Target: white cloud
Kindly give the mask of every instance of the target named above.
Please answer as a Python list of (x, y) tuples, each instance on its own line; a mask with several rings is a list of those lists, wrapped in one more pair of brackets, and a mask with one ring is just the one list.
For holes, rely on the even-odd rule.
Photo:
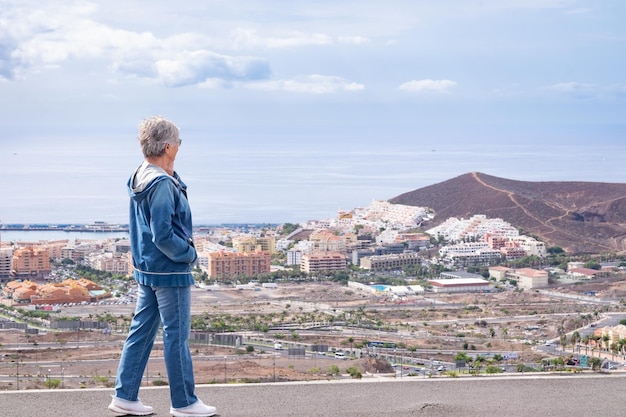
[(257, 31), (252, 29), (238, 28), (230, 35), (231, 43), (236, 49), (269, 48), (290, 48), (292, 47), (329, 45), (333, 43), (333, 39), (328, 35), (321, 33), (306, 33), (294, 31), (281, 36), (266, 36), (260, 35)]
[(406, 82), (400, 85), (397, 89), (404, 91), (421, 93), (426, 92), (444, 93), (448, 93), (450, 89), (456, 86), (458, 84), (456, 82), (448, 80), (439, 80), (426, 79), (422, 80), (414, 80)]
[(340, 77), (334, 76), (326, 76), (314, 74), (314, 75), (303, 76), (288, 80), (263, 81), (263, 82), (250, 83), (246, 85), (248, 88), (267, 91), (284, 91), (298, 93), (325, 94), (336, 93), (342, 91), (360, 91), (365, 89), (364, 85), (357, 83), (348, 81)]
[(551, 90), (562, 93), (573, 94), (588, 94), (597, 90), (597, 86), (593, 84), (573, 82), (566, 82), (562, 83), (557, 83), (547, 88)]
[(229, 42), (223, 47), (230, 47), (236, 49), (253, 49), (257, 48), (280, 49), (293, 48), (311, 46), (327, 46), (337, 44), (344, 44), (359, 45), (369, 43), (369, 38), (357, 35), (351, 36), (340, 36), (334, 37), (325, 33), (313, 32), (292, 31), (269, 35), (261, 33), (254, 29), (240, 27), (233, 31), (229, 37)]
[(626, 85), (622, 84), (600, 85), (599, 84), (575, 82), (564, 82), (554, 84), (546, 88), (546, 90), (573, 97), (579, 99), (585, 99), (609, 97), (624, 97), (626, 94)]
[(217, 54), (209, 51), (199, 50), (200, 51), (182, 52), (171, 58), (157, 60), (154, 65), (156, 76), (165, 86), (181, 86), (200, 83), (210, 79), (237, 80), (242, 81), (263, 79), (268, 77), (270, 73), (269, 65), (265, 60), (252, 57), (236, 57)]
[(339, 38), (338, 36), (338, 41), (342, 43), (359, 45), (369, 43), (370, 41), (367, 37), (359, 36), (340, 36)]
[[(111, 72), (128, 76), (153, 79), (161, 84), (173, 87), (197, 84), (207, 87), (224, 86), (233, 81), (239, 82), (268, 79), (271, 73), (269, 63), (265, 58), (220, 54), (208, 49), (221, 43), (200, 33), (189, 32), (160, 37), (148, 31), (136, 32), (111, 27), (93, 20), (98, 8), (89, 3), (76, 3), (62, 8), (46, 7), (14, 7), (0, 13), (0, 79), (22, 78), (45, 69), (63, 66), (70, 59), (104, 61)], [(237, 29), (226, 44), (232, 49), (255, 48), (288, 48), (315, 45), (329, 45), (339, 41), (321, 33), (287, 32), (278, 36), (260, 36), (255, 30)], [(314, 85), (322, 90), (330, 90), (358, 88), (349, 84), (339, 87), (337, 82), (331, 84), (327, 80), (322, 88), (319, 82), (312, 83), (288, 82), (292, 90), (307, 89)], [(365, 42), (365, 38), (353, 37), (340, 40), (354, 44)]]

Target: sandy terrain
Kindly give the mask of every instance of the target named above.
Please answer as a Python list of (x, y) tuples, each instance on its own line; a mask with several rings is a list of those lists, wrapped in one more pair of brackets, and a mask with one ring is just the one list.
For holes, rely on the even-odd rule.
[[(213, 319), (226, 317), (230, 320), (253, 317), (266, 323), (308, 323), (298, 328), (245, 334), (256, 348), (251, 352), (231, 347), (196, 344), (191, 345), (197, 383), (302, 380), (333, 378), (331, 367), (337, 366), (343, 378), (350, 368), (356, 368), (363, 374), (392, 372), (386, 361), (377, 362), (371, 358), (337, 360), (330, 356), (309, 355), (305, 358), (288, 355), (288, 351), (274, 352), (273, 342), (279, 339), (287, 348), (320, 343), (339, 350), (349, 350), (364, 341), (379, 340), (393, 341), (416, 358), (436, 358), (451, 362), (454, 353), (464, 350), (518, 351), (525, 361), (538, 360), (543, 356), (526, 343), (557, 338), (560, 332), (573, 330), (585, 325), (605, 311), (619, 311), (621, 307), (545, 295), (534, 291), (510, 291), (492, 294), (480, 294), (411, 296), (401, 300), (369, 294), (336, 284), (280, 285), (278, 289), (206, 291), (194, 288), (192, 315)], [(0, 389), (31, 388), (43, 388), (56, 382), (65, 387), (112, 386), (124, 335), (122, 331), (105, 334), (96, 331), (66, 332), (26, 335), (23, 331), (0, 331)], [(88, 319), (106, 315), (117, 317), (120, 329), (127, 325), (133, 309), (132, 304), (65, 307), (60, 314)], [(626, 286), (621, 280), (605, 280), (590, 284), (565, 286), (555, 289), (566, 295), (598, 290), (598, 298), (626, 294)], [(158, 384), (166, 380), (162, 357), (162, 348), (158, 340), (147, 370), (146, 384)], [(361, 323), (360, 329), (333, 326), (335, 322)], [(309, 323), (324, 322), (323, 330), (308, 328)]]

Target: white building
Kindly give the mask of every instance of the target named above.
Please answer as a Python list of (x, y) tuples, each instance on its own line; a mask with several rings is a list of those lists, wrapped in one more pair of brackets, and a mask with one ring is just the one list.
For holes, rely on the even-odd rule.
[(484, 279), (470, 278), (459, 278), (455, 279), (444, 279), (428, 280), (428, 282), (432, 287), (432, 291), (436, 293), (456, 293), (479, 292), (486, 292), (490, 291), (490, 283)]

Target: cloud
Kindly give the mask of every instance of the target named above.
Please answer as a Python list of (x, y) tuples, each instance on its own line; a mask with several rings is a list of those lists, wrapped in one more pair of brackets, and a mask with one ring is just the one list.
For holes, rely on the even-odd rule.
[(253, 49), (257, 48), (282, 49), (311, 46), (325, 46), (337, 44), (344, 44), (361, 45), (369, 42), (369, 38), (362, 36), (342, 36), (334, 37), (325, 33), (313, 32), (292, 31), (276, 35), (264, 35), (253, 29), (237, 28), (232, 33), (229, 38), (229, 46), (238, 49)]
[[(216, 44), (216, 40), (199, 33), (181, 33), (165, 37), (159, 37), (149, 31), (137, 32), (115, 28), (93, 20), (98, 10), (93, 4), (83, 2), (57, 9), (51, 6), (33, 7), (9, 7), (0, 13), (0, 79), (12, 80), (25, 77), (49, 68), (62, 67), (69, 59), (105, 63), (104, 68), (115, 74), (150, 79), (169, 87), (196, 85), (207, 87), (227, 86), (234, 82), (238, 83), (270, 79), (271, 72), (269, 63), (266, 59), (252, 56), (219, 54), (209, 49)], [(285, 36), (267, 37), (259, 36), (256, 31), (240, 29), (235, 31), (230, 44), (230, 48), (284, 48), (314, 45), (325, 45), (339, 42), (356, 44), (366, 42), (365, 38), (353, 37), (336, 40), (322, 33), (289, 32)], [(266, 90), (277, 88), (292, 91), (311, 91), (320, 93), (332, 91), (358, 89), (358, 85), (326, 78), (321, 81), (313, 77), (308, 80), (287, 81), (280, 87), (265, 86)]]
[(558, 83), (548, 87), (547, 89), (555, 92), (573, 96), (580, 98), (585, 98), (590, 97), (596, 94), (598, 90), (597, 86), (593, 84), (573, 82), (566, 82), (562, 83)]
[(333, 43), (333, 39), (328, 35), (320, 33), (315, 33), (291, 32), (283, 36), (276, 37), (272, 36), (260, 36), (256, 30), (251, 29), (237, 28), (231, 35), (231, 42), (237, 49), (270, 48), (288, 48), (306, 46), (312, 46), (329, 45)]
[(599, 84), (575, 82), (560, 82), (547, 87), (546, 90), (567, 96), (573, 97), (577, 99), (589, 99), (610, 97), (619, 98), (626, 96), (626, 85), (622, 84), (600, 85)]
[(426, 79), (422, 80), (414, 80), (406, 82), (400, 85), (397, 89), (404, 91), (420, 93), (428, 92), (443, 93), (449, 93), (449, 90), (457, 85), (457, 83), (453, 81), (447, 80), (439, 80)]
[(333, 76), (326, 76), (314, 74), (305, 76), (298, 77), (288, 80), (282, 80), (266, 81), (247, 84), (246, 87), (253, 89), (267, 91), (277, 91), (277, 90), (297, 93), (324, 94), (336, 93), (342, 91), (360, 91), (365, 89), (364, 85), (357, 83), (348, 81), (341, 77)]
[(154, 65), (157, 79), (165, 85), (175, 87), (201, 83), (215, 78), (227, 81), (242, 81), (266, 79), (270, 74), (270, 69), (268, 64), (265, 60), (253, 57), (236, 57), (217, 54), (209, 51), (199, 50), (200, 51), (182, 52), (171, 58), (157, 60)]

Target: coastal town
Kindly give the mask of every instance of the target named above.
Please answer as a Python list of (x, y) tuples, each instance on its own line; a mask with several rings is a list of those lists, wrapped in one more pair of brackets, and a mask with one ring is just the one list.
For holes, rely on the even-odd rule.
[[(468, 219), (449, 218), (435, 227), (428, 227), (435, 213), (427, 208), (373, 201), (368, 207), (339, 211), (335, 218), (298, 224), (197, 227), (193, 238), (199, 255), (196, 266), (191, 344), (215, 345), (226, 351), (245, 353), (260, 361), (277, 361), (264, 353), (285, 350), (283, 379), (328, 378), (328, 372), (310, 373), (310, 364), (293, 366), (293, 357), (312, 358), (321, 363), (342, 359), (354, 360), (359, 374), (386, 372), (393, 375), (439, 375), (479, 368), (477, 361), (487, 358), (493, 372), (551, 369), (556, 363), (578, 369), (624, 369), (626, 332), (620, 313), (626, 291), (622, 259), (618, 257), (571, 257), (501, 220), (477, 214)], [(135, 300), (128, 238), (99, 239), (1, 241), (0, 260), (0, 342), (9, 357), (17, 350), (38, 356), (37, 344), (82, 337), (85, 349), (98, 341), (100, 354), (114, 359), (120, 348), (114, 342), (105, 349), (102, 337), (121, 338), (128, 327)], [(237, 379), (267, 377), (267, 368), (240, 370)], [(99, 223), (99, 230), (118, 230), (124, 226)]]

